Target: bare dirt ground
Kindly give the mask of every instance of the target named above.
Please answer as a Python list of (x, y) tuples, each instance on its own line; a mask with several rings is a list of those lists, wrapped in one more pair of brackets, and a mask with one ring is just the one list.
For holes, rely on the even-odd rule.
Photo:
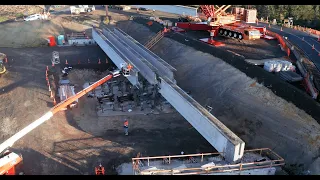
[[(212, 113), (245, 141), (248, 148), (254, 148), (267, 147), (271, 148), (281, 155), (285, 159), (288, 164), (303, 164), (307, 167), (319, 156), (320, 136), (320, 126), (312, 117), (296, 107), (291, 103), (284, 100), (275, 95), (272, 91), (248, 77), (243, 73), (222, 61), (222, 60), (179, 43), (168, 38), (165, 38), (151, 49), (157, 54), (178, 70), (176, 74), (176, 78), (179, 86), (188, 91), (191, 91), (191, 95), (202, 105), (209, 105), (213, 107)], [(132, 22), (120, 22), (116, 25), (122, 29), (134, 38), (143, 44), (154, 35), (145, 26)]]
[(0, 5), (0, 16), (4, 16), (10, 19), (18, 17), (22, 15), (28, 15), (37, 13), (41, 13), (44, 7), (44, 5)]
[[(101, 163), (105, 166), (108, 174), (116, 174), (115, 167), (123, 162), (127, 162), (139, 152), (148, 155), (162, 155), (177, 154), (182, 150), (187, 153), (200, 152), (210, 152), (215, 151), (178, 113), (155, 116), (138, 115), (129, 117), (130, 128), (129, 130), (130, 136), (125, 136), (122, 127), (124, 117), (105, 118), (97, 117), (93, 99), (82, 97), (80, 101), (80, 107), (67, 112), (59, 112), (55, 117), (24, 137), (14, 145), (15, 152), (20, 152), (24, 158), (24, 165), (23, 169), (26, 174), (94, 174), (94, 167)], [(47, 47), (37, 48), (1, 48), (0, 51), (5, 53), (14, 61), (9, 61), (7, 73), (0, 78), (1, 94), (0, 98), (2, 102), (0, 107), (1, 125), (1, 142), (41, 116), (53, 106), (45, 81), (45, 66), (50, 64), (51, 51), (59, 51), (61, 60), (68, 59), (70, 65), (76, 64), (79, 59), (83, 65), (89, 57), (92, 63), (98, 63), (92, 59), (104, 58), (104, 53), (98, 46), (80, 47), (51, 48)], [(77, 85), (81, 86), (83, 81), (89, 79), (81, 77), (74, 78)], [(94, 72), (91, 76), (94, 81), (104, 74), (96, 75)]]
[[(178, 70), (176, 76), (179, 86), (188, 91), (201, 105), (209, 105), (213, 107), (212, 113), (245, 141), (247, 148), (256, 148), (267, 147), (271, 148), (285, 158), (289, 170), (299, 173), (302, 168), (307, 168), (319, 155), (320, 137), (320, 127), (315, 120), (292, 104), (278, 97), (271, 91), (223, 61), (209, 54), (204, 53), (165, 37), (152, 50)], [(179, 154), (182, 149), (185, 153), (210, 152), (215, 150), (178, 113), (172, 114), (146, 116), (142, 115), (129, 117), (129, 136), (123, 136), (122, 121), (123, 117), (97, 117), (95, 113), (94, 100), (84, 97), (80, 101), (79, 108), (64, 112), (60, 112), (52, 119), (21, 139), (13, 147), (17, 152), (21, 152), (24, 158), (24, 170), (26, 174), (94, 174), (94, 167), (101, 162), (106, 168), (108, 174), (115, 174), (115, 167), (123, 162), (127, 162), (139, 152), (144, 156)], [(106, 59), (105, 53), (98, 47), (93, 47), (37, 48), (0, 48), (0, 52), (6, 53), (9, 57), (8, 72), (0, 78), (0, 106), (1, 142), (45, 113), (52, 105), (45, 79), (45, 66), (50, 65), (51, 51), (59, 50), (62, 62), (67, 59), (70, 64), (76, 64), (79, 59), (83, 65), (89, 58), (92, 63), (97, 63), (98, 58)], [(125, 22), (133, 12), (118, 12), (110, 10), (112, 22), (143, 44), (154, 35), (147, 27), (131, 22)], [(63, 22), (61, 18), (68, 19), (64, 14), (52, 18), (51, 23), (65, 31), (82, 31), (89, 27), (91, 22), (96, 23), (103, 18), (104, 10), (99, 10), (91, 16), (97, 22), (80, 18), (81, 23), (74, 21)], [(13, 47), (11, 43), (27, 45), (29, 44), (20, 42), (20, 38), (13, 41), (16, 34), (8, 32), (24, 27), (29, 31), (30, 43), (44, 38), (33, 34), (37, 29), (20, 22), (13, 27), (4, 31), (8, 37), (3, 43), (7, 47)], [(88, 72), (90, 77), (97, 79), (103, 75)], [(85, 78), (75, 78), (76, 83), (81, 86)]]

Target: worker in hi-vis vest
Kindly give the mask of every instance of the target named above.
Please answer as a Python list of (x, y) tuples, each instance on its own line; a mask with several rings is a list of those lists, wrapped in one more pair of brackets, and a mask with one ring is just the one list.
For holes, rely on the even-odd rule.
[(124, 124), (124, 130), (126, 137), (128, 134), (128, 121), (129, 120), (125, 119)]

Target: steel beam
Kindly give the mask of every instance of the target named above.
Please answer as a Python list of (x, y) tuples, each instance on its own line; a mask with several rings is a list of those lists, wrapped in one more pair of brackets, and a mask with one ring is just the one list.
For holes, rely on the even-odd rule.
[(166, 78), (161, 78), (160, 90), (159, 91), (164, 98), (194, 127), (218, 152), (224, 152), (224, 156), (227, 161), (232, 162), (238, 160), (243, 156), (245, 144), (242, 140), (229, 129), (215, 117), (210, 113), (196, 101), (192, 98), (179, 87)]
[(133, 49), (120, 38), (111, 31), (108, 29), (103, 29), (102, 33), (103, 33), (108, 40), (117, 48), (122, 55), (129, 59), (130, 59), (132, 65), (137, 68), (139, 69), (139, 73), (151, 84), (155, 84), (159, 83), (157, 81), (156, 68), (153, 67), (151, 63), (144, 58)]
[[(132, 64), (133, 63), (124, 56), (122, 54), (101, 32), (97, 29), (93, 28), (92, 30), (92, 34), (93, 38), (95, 41), (100, 47), (108, 56), (120, 70), (121, 66), (119, 65), (122, 63), (128, 63)], [(139, 86), (138, 75), (139, 70), (135, 67), (134, 66), (131, 72), (130, 71), (130, 76), (127, 77), (131, 84), (135, 86)]]
[(144, 46), (127, 34), (120, 29), (119, 28), (115, 28), (114, 31), (115, 34), (123, 40), (131, 47), (142, 56), (146, 59), (157, 69), (161, 76), (164, 76), (168, 78), (173, 82), (176, 83), (176, 81), (174, 78), (174, 71), (176, 71), (177, 70), (158, 56), (149, 50)]
[[(215, 148), (218, 152), (222, 152), (226, 160), (231, 162), (236, 161), (242, 158), (244, 151), (245, 143), (214, 116), (187, 94), (170, 79), (166, 73), (161, 73), (157, 68), (155, 71), (157, 75), (157, 85), (160, 87), (159, 92), (193, 127)], [(131, 58), (130, 63), (136, 68), (139, 66), (144, 67), (139, 70), (139, 73), (144, 76), (148, 75), (140, 72), (145, 68), (155, 68), (151, 65), (146, 66), (147, 62), (156, 64), (155, 66), (160, 66), (152, 59), (141, 58), (148, 52), (142, 50), (144, 49), (139, 46), (135, 47), (136, 43), (132, 44), (130, 41), (134, 42), (135, 40), (130, 38), (118, 30), (116, 31), (119, 36), (116, 35), (111, 31), (107, 29), (103, 31), (106, 36), (101, 33), (93, 31), (93, 36), (98, 45), (103, 49), (114, 63), (119, 63), (121, 58)], [(95, 37), (100, 35), (100, 38)]]
[(197, 8), (189, 7), (178, 5), (132, 5), (132, 6), (140, 8), (145, 8), (151, 10), (155, 10), (169, 13), (183, 15), (197, 16)]

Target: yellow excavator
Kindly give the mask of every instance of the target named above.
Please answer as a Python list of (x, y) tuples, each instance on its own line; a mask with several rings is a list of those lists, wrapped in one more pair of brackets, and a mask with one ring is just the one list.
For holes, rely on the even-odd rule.
[(4, 62), (6, 59), (7, 58), (5, 54), (1, 53), (0, 54), (0, 75), (5, 73), (6, 71), (6, 69), (4, 65)]

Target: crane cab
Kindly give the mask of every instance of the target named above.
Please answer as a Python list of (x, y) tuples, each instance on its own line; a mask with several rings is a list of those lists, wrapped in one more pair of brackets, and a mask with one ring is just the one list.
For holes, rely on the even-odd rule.
[(243, 30), (244, 34), (243, 32), (244, 36), (244, 39), (247, 40), (251, 40), (260, 39), (261, 35), (260, 31), (256, 29), (252, 28), (247, 28)]

